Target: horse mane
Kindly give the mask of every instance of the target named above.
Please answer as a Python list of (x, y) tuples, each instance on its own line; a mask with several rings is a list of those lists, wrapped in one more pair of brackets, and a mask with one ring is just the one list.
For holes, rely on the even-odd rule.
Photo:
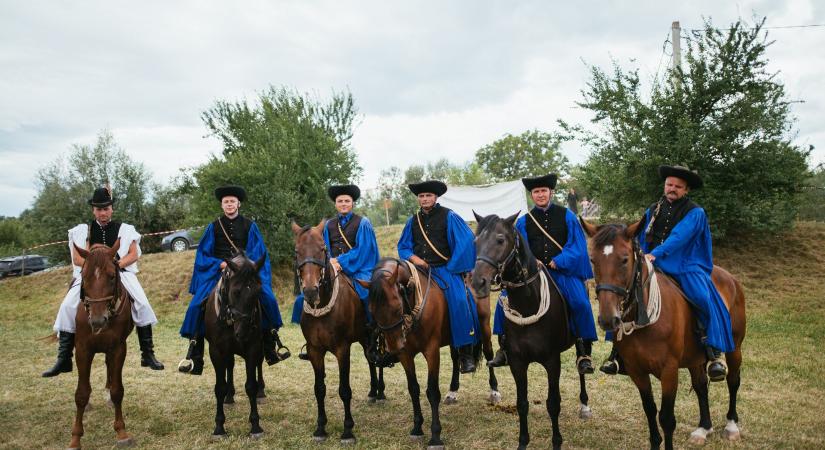
[(242, 252), (233, 258), (232, 257), (232, 262), (240, 268), (237, 272), (233, 272), (233, 275), (238, 277), (241, 279), (246, 280), (257, 276), (257, 272), (254, 268), (256, 263), (247, 256), (245, 251)]
[(499, 220), (501, 218), (495, 214), (491, 214), (482, 218), (478, 223), (477, 234), (480, 234), (485, 228)]
[(389, 262), (394, 262), (400, 266), (400, 260), (392, 257), (382, 257), (374, 267), (372, 273), (370, 280), (370, 286), (368, 292), (370, 300), (380, 301), (385, 299), (384, 291), (378, 281), (382, 274), (388, 270), (383, 267)]
[(601, 247), (602, 246), (611, 245), (619, 234), (622, 238), (626, 234), (627, 226), (623, 224), (607, 224), (599, 227), (597, 232), (593, 239), (593, 245)]

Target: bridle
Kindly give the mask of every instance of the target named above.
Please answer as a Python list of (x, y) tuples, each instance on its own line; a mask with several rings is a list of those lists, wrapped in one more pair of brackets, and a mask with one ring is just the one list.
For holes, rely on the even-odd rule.
[[(419, 322), (424, 309), (430, 288), (432, 272), (428, 270), (428, 276), (426, 289), (421, 300), (422, 303), (413, 317), (411, 317), (410, 324), (406, 324), (406, 317), (411, 316), (415, 309), (409, 298), (410, 294), (409, 291), (412, 287), (413, 280), (412, 273), (406, 285), (397, 281), (395, 285), (402, 300), (402, 312), (398, 320), (389, 325), (384, 325), (379, 322), (377, 318), (374, 318), (376, 327), (382, 332), (390, 331), (398, 327), (403, 325), (402, 332), (404, 339), (412, 327)], [(375, 269), (374, 273), (386, 273), (391, 274), (394, 272), (386, 268)], [(413, 264), (408, 263), (408, 271), (417, 270)], [(402, 266), (401, 260), (395, 260), (398, 268)]]
[[(329, 284), (331, 280), (327, 276), (327, 268), (330, 260), (326, 245), (323, 248), (324, 259), (321, 259), (313, 257), (307, 257), (300, 261), (296, 262), (295, 271), (296, 269), (296, 275), (300, 281), (303, 288), (303, 280), (301, 274), (301, 268), (307, 264), (311, 264), (319, 266), (321, 269), (321, 274), (318, 283), (315, 287), (320, 290), (321, 286)], [(296, 249), (296, 259), (298, 257)]]
[[(99, 298), (90, 298), (85, 294), (85, 290), (83, 286), (83, 279), (81, 275), (80, 293), (80, 297), (87, 314), (87, 322), (91, 324), (91, 306), (100, 303), (107, 302), (107, 309), (109, 314), (106, 320), (107, 323), (119, 313), (120, 306), (122, 305), (120, 287), (120, 269), (113, 258), (111, 262), (115, 265), (115, 275), (113, 283), (111, 295)], [(86, 258), (81, 269), (81, 273), (87, 262), (89, 258)], [(101, 327), (96, 333), (100, 331), (104, 327)], [(102, 249), (108, 249), (104, 247), (99, 247)], [(97, 250), (90, 250), (90, 253)], [(114, 302), (115, 298), (119, 301)]]
[(642, 270), (642, 261), (644, 257), (637, 240), (635, 238), (631, 240), (634, 260), (633, 272), (633, 276), (628, 285), (625, 287), (607, 283), (597, 284), (595, 289), (598, 301), (598, 292), (605, 291), (611, 292), (618, 296), (622, 299), (619, 305), (619, 317), (624, 318), (625, 314), (631, 309), (633, 300), (637, 296), (633, 296), (641, 286)]
[[(522, 244), (518, 231), (514, 230), (514, 244), (512, 249), (503, 261), (499, 262), (486, 255), (477, 255), (476, 262), (482, 262), (491, 266), (496, 270), (491, 281), (490, 291), (499, 291), (505, 288), (510, 289), (527, 285), (533, 282), (538, 276), (541, 269), (537, 269), (533, 275), (529, 275), (528, 269), (517, 256), (518, 250)], [(511, 281), (503, 279), (503, 273), (514, 260), (517, 266), (516, 271), (519, 277), (515, 281)]]
[[(219, 316), (219, 321), (224, 323), (228, 326), (232, 326), (235, 322), (246, 323), (254, 330), (260, 322), (260, 314), (259, 301), (253, 302), (253, 309), (248, 313), (244, 313), (238, 310), (233, 303), (229, 291), (229, 281), (234, 274), (228, 265), (222, 272), (221, 277), (217, 291), (217, 302), (220, 308), (218, 312)], [(248, 285), (244, 288), (249, 289)], [(224, 297), (227, 301), (223, 301)]]

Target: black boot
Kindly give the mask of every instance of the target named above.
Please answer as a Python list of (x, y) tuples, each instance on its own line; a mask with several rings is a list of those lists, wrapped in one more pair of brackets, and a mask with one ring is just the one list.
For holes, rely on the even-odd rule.
[(190, 344), (185, 358), (179, 363), (178, 370), (184, 373), (188, 373), (191, 375), (202, 375), (204, 364), (204, 338), (200, 336), (190, 340)]
[(705, 346), (708, 360), (706, 371), (711, 382), (725, 381), (728, 371), (726, 363), (722, 358), (721, 352), (709, 346)]
[(592, 342), (581, 339), (576, 339), (577, 369), (580, 375), (592, 374), (594, 371), (591, 355), (592, 349)]
[(509, 365), (508, 360), (506, 348), (506, 334), (503, 333), (498, 336), (499, 349), (496, 352), (492, 360), (488, 361), (487, 364), (488, 367), (501, 367)]
[(42, 373), (42, 377), (53, 377), (63, 373), (71, 372), (73, 367), (72, 358), (75, 334), (67, 332), (58, 332), (59, 336), (58, 347), (58, 354), (56, 362), (52, 368)]
[(620, 356), (614, 344), (608, 357), (602, 365), (599, 370), (607, 375), (626, 374), (624, 370), (622, 361)]
[(473, 347), (472, 343), (467, 345), (463, 346), (458, 349), (459, 363), (459, 371), (463, 374), (475, 372), (476, 368), (473, 353)]
[(291, 355), (289, 349), (282, 344), (280, 340), (276, 329), (272, 328), (271, 330), (264, 332), (263, 343), (264, 356), (268, 365), (273, 365), (290, 357)]
[(141, 327), (137, 327), (137, 332), (139, 344), (141, 352), (141, 367), (149, 367), (153, 370), (164, 370), (164, 365), (156, 359), (153, 349), (152, 325), (148, 325)]

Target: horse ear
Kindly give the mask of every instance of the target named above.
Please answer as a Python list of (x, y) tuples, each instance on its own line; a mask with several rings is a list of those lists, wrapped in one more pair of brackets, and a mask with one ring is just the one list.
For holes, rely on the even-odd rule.
[(227, 267), (229, 267), (232, 272), (239, 272), (239, 267), (230, 259), (224, 259), (224, 263), (225, 261), (227, 265)]
[(627, 226), (626, 233), (626, 237), (630, 239), (631, 239), (637, 235), (640, 231), (642, 220), (640, 220), (636, 222)]
[(477, 213), (476, 213), (474, 209), (472, 211), (477, 223), (479, 223), (482, 221), (483, 217), (484, 216), (481, 216)]
[(580, 216), (579, 215), (579, 220), (586, 233), (589, 237), (594, 237), (597, 232), (597, 226), (586, 221)]
[(79, 247), (74, 243), (73, 242), (73, 246), (78, 255), (85, 259), (88, 258), (89, 253), (86, 249)]
[(371, 288), (370, 287), (370, 282), (355, 278), (356, 282), (364, 288), (367, 289)]
[(112, 246), (110, 250), (110, 252), (113, 258), (116, 255), (120, 247), (121, 243), (120, 238), (118, 238)]
[(326, 219), (324, 218), (323, 217), (315, 228), (320, 232), (322, 232), (326, 222)]
[(513, 227), (520, 213), (520, 209), (518, 212), (504, 219), (504, 222), (508, 224), (509, 227)]
[(255, 271), (258, 272), (264, 265), (265, 264), (267, 255), (263, 254), (255, 263)]
[(399, 265), (396, 265), (389, 279), (391, 285), (395, 285), (397, 281), (398, 277)]
[(297, 224), (293, 219), (291, 222), (291, 228), (293, 232), (296, 236), (301, 232), (302, 228), (301, 226)]

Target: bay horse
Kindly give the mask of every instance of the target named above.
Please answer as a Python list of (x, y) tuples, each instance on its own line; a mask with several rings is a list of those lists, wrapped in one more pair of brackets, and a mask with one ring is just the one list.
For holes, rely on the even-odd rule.
[(205, 337), (209, 344), (209, 355), (215, 370), (216, 380), (214, 390), (216, 402), (215, 428), (212, 435), (213, 439), (226, 438), (224, 406), (228, 397), (231, 401), (234, 390), (231, 384), (235, 354), (244, 358), (246, 375), (245, 389), (250, 405), (249, 421), (251, 425), (250, 435), (254, 440), (262, 437), (264, 431), (261, 427), (257, 407), (257, 399), (260, 383), (256, 376), (258, 368), (262, 367), (263, 355), (261, 321), (262, 309), (260, 304), (261, 282), (258, 270), (265, 264), (266, 254), (257, 261), (252, 261), (243, 253), (225, 261), (227, 265), (222, 274), (220, 280), (207, 299), (205, 310)]
[(327, 418), (324, 402), (326, 393), (324, 356), (328, 352), (334, 354), (338, 362), (339, 378), (338, 392), (344, 406), (344, 430), (340, 438), (342, 444), (353, 444), (356, 440), (353, 432), (354, 422), (351, 412), (352, 390), (350, 386), (350, 357), (351, 345), (356, 342), (361, 344), (369, 365), (370, 387), (368, 398), (371, 403), (385, 401), (383, 368), (379, 368), (376, 376), (376, 367), (367, 355), (370, 343), (370, 334), (367, 328), (367, 315), (364, 307), (348, 276), (336, 270), (331, 263), (322, 233), (326, 223), (323, 219), (316, 227), (302, 227), (292, 221), (295, 244), (295, 266), (305, 300), (300, 325), (307, 343), (306, 347), (315, 377), (314, 391), (317, 404), (317, 425), (312, 438), (318, 442), (326, 440), (327, 436), (326, 428)]
[(75, 394), (76, 414), (69, 449), (77, 449), (81, 447), (80, 440), (84, 433), (83, 416), (91, 395), (90, 373), (94, 355), (104, 352), (107, 370), (106, 388), (115, 413), (114, 427), (118, 446), (127, 446), (134, 443), (133, 437), (126, 432), (122, 411), (122, 401), (124, 394), (122, 371), (127, 351), (126, 341), (134, 326), (131, 311), (131, 299), (120, 280), (120, 271), (115, 260), (120, 244), (119, 238), (111, 248), (101, 244), (95, 244), (88, 251), (75, 245), (74, 249), (84, 260), (81, 272), (81, 285), (80, 296), (84, 308), (78, 308), (76, 319), (75, 349), (78, 372), (78, 382)]
[[(692, 386), (698, 398), (700, 416), (698, 428), (690, 434), (690, 444), (703, 444), (712, 429), (708, 397), (708, 380), (705, 367), (706, 353), (695, 333), (696, 319), (682, 291), (671, 278), (658, 272), (653, 278), (636, 238), (641, 221), (630, 225), (616, 224), (596, 226), (581, 220), (585, 230), (591, 238), (591, 257), (594, 269), (599, 305), (599, 325), (607, 331), (619, 331), (614, 343), (623, 362), (623, 368), (633, 381), (639, 391), (649, 427), (651, 448), (658, 448), (662, 440), (656, 421), (657, 410), (651, 388), (650, 374), (661, 381), (661, 407), (658, 418), (665, 435), (665, 448), (673, 449), (672, 438), (676, 423), (674, 407), (678, 384), (678, 368), (689, 368)], [(729, 309), (735, 346), (735, 350), (726, 354), (728, 368), (727, 383), (729, 394), (729, 406), (724, 436), (728, 440), (740, 439), (736, 406), (737, 393), (740, 384), (741, 346), (746, 330), (745, 303), (743, 288), (736, 278), (720, 267), (714, 265), (711, 276), (713, 282)], [(650, 291), (655, 291), (657, 286), (661, 301), (657, 320), (650, 319), (650, 325), (640, 328), (632, 326), (639, 305), (633, 300), (635, 291), (641, 288), (644, 307), (651, 311)]]
[[(546, 407), (552, 423), (552, 443), (554, 448), (560, 448), (563, 441), (559, 428), (561, 353), (575, 344), (575, 338), (569, 328), (567, 310), (563, 299), (549, 274), (533, 255), (525, 241), (514, 228), (518, 213), (504, 219), (491, 215), (483, 217), (477, 216), (476, 245), (477, 258), (472, 278), (473, 289), (478, 297), (488, 296), (496, 284), (506, 288), (508, 296), (504, 327), (507, 338), (506, 343), (509, 366), (515, 382), (517, 391), (516, 405), (519, 416), (519, 449), (526, 448), (530, 439), (527, 419), (529, 408), (527, 370), (530, 363), (536, 362), (542, 365), (547, 372), (548, 392)], [(580, 374), (580, 418), (590, 418), (590, 412), (584, 376)]]

